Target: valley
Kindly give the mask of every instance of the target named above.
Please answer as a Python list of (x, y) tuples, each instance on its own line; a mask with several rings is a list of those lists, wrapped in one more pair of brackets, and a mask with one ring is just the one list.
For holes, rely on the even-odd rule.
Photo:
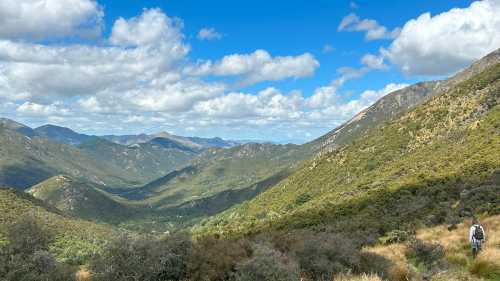
[[(33, 128), (11, 119), (0, 118), (0, 263), (0, 280), (127, 280), (149, 281), (184, 280), (222, 281), (351, 280), (453, 280), (494, 281), (500, 279), (500, 223), (500, 48), (445, 79), (419, 82), (385, 94), (330, 132), (302, 144), (281, 144), (180, 136), (165, 132), (150, 134), (96, 136), (79, 133), (69, 128), (49, 124)], [(472, 218), (480, 219), (491, 236), (479, 258), (471, 259), (467, 231)], [(29, 269), (20, 274), (23, 263)]]

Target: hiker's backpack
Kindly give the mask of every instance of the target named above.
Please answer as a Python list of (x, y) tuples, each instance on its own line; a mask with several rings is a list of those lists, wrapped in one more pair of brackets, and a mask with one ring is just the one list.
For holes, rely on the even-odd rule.
[(474, 238), (477, 240), (483, 240), (484, 238), (484, 234), (483, 230), (481, 226), (477, 225), (478, 226), (475, 226), (474, 234)]

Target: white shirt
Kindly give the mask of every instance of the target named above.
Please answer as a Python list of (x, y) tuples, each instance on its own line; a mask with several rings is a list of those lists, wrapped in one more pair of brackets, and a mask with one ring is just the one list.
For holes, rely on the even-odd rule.
[(476, 240), (474, 236), (474, 234), (476, 227), (480, 227), (483, 232), (484, 239), (482, 240), (486, 240), (486, 233), (481, 225), (476, 224), (471, 226), (469, 234), (469, 241), (472, 243), (474, 243)]

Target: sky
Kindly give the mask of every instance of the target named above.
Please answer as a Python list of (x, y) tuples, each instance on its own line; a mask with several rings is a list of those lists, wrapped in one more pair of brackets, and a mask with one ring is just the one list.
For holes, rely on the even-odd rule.
[(184, 136), (217, 137), (228, 139), (263, 140), (281, 143), (302, 143), (320, 136), (335, 128), (388, 93), (423, 80), (442, 79), (459, 71), (481, 57), (500, 47), (500, 0), (456, 1), (268, 1), (120, 0), (1, 0), (0, 5), (0, 117), (11, 118), (33, 127), (49, 123), (69, 127), (79, 132), (90, 134), (133, 134), (165, 131)]

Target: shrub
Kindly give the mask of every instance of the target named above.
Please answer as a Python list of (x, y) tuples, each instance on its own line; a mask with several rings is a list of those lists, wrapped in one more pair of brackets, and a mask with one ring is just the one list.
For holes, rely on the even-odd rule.
[(35, 217), (29, 215), (22, 217), (7, 227), (7, 233), (6, 237), (8, 242), (0, 248), (0, 275), (4, 280), (15, 281), (19, 280), (42, 281), (50, 280), (53, 281), (68, 281), (74, 279), (74, 269), (58, 262), (48, 251), (48, 246), (52, 238), (51, 234), (37, 221)]
[(194, 245), (194, 250), (189, 262), (188, 270), (190, 279), (203, 281), (220, 280), (227, 280), (235, 271), (236, 265), (242, 261), (250, 257), (252, 252), (250, 243), (245, 240), (231, 240), (217, 239), (212, 237), (208, 237), (198, 242)]
[(234, 281), (252, 281), (256, 280), (267, 281), (280, 281), (299, 280), (298, 269), (298, 265), (292, 260), (284, 254), (265, 245), (255, 245), (254, 250), (254, 254), (252, 258), (237, 265), (236, 269), (237, 271), (234, 277)]
[(360, 266), (359, 270), (360, 272), (376, 274), (380, 276), (388, 276), (388, 272), (391, 267), (392, 262), (386, 258), (380, 255), (374, 253), (366, 252), (362, 252), (360, 255)]
[(299, 263), (301, 270), (314, 280), (331, 279), (335, 274), (352, 271), (359, 271), (360, 265), (360, 257), (359, 252), (354, 242), (344, 236), (337, 234), (322, 233), (316, 234), (310, 233), (306, 233), (299, 237), (298, 245), (295, 246), (295, 255)]
[(437, 243), (426, 243), (422, 240), (416, 239), (410, 243), (408, 248), (407, 255), (410, 259), (414, 259), (417, 264), (422, 264), (427, 270), (439, 264), (442, 260), (445, 254), (444, 247)]
[(117, 281), (124, 280), (125, 276), (134, 280), (162, 281), (165, 280), (181, 280), (186, 277), (189, 258), (191, 254), (192, 246), (190, 239), (185, 236), (182, 235), (169, 237), (165, 240), (156, 239), (151, 237), (132, 238), (127, 236), (121, 236), (113, 241), (104, 249), (103, 253), (95, 257), (90, 263), (89, 268), (94, 274), (94, 280)]

